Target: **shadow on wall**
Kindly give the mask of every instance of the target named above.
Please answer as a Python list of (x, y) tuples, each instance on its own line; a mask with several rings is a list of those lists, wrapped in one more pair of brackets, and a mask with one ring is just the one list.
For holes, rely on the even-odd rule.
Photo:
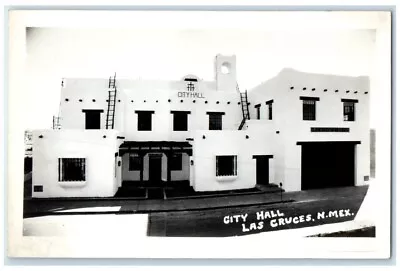
[(25, 157), (24, 160), (24, 198), (30, 198), (32, 195), (32, 157)]
[(375, 178), (375, 167), (376, 163), (375, 158), (375, 151), (376, 137), (376, 133), (375, 129), (370, 129), (370, 166), (370, 176), (373, 178)]

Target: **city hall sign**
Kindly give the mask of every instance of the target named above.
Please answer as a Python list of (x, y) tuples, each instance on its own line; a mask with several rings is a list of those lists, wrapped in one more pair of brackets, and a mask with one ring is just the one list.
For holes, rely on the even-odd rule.
[(194, 82), (189, 82), (186, 87), (187, 91), (182, 91), (178, 92), (178, 97), (187, 98), (205, 98), (203, 93), (199, 92), (197, 92), (196, 85), (192, 83)]

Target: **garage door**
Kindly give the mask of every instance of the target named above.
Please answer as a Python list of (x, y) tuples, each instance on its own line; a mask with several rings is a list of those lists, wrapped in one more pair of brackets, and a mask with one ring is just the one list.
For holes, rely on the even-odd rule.
[(302, 148), (301, 171), (302, 190), (336, 187), (349, 186), (353, 186), (355, 182), (355, 142), (308, 142), (301, 144)]

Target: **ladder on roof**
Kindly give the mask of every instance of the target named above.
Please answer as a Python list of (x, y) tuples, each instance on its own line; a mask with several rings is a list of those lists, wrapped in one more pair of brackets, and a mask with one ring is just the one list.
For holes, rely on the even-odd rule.
[[(238, 130), (242, 130), (243, 127), (247, 119), (248, 121), (250, 118), (247, 94), (247, 90), (243, 93), (239, 91), (240, 94), (241, 105), (242, 107), (243, 118), (239, 126)], [(237, 88), (239, 90), (238, 85)]]
[(116, 102), (117, 91), (116, 84), (116, 72), (112, 78), (110, 75), (109, 82), (109, 86), (108, 86), (110, 90), (108, 92), (108, 103), (106, 121), (106, 129), (114, 129), (115, 112)]

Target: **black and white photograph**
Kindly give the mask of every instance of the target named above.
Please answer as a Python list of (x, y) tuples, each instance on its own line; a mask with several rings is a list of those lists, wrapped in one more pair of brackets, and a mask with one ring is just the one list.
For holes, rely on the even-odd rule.
[[(18, 46), (11, 47), (11, 56), (21, 56), (19, 73), (11, 74), (11, 80), (21, 76), (11, 87), (19, 89), (9, 93), (12, 141), (17, 146), (11, 157), (19, 171), (9, 181), (10, 208), (20, 208), (11, 215), (20, 224), (9, 234), (20, 235), (10, 251), (14, 256), (53, 257), (232, 257), (325, 257), (354, 249), (354, 257), (364, 257), (376, 251), (375, 257), (388, 257), (389, 240), (385, 233), (389, 234), (390, 194), (390, 72), (391, 12), (323, 11), (311, 12), (133, 11), (17, 11), (10, 19), (15, 21), (15, 34), (25, 41)], [(247, 252), (231, 251), (245, 244), (254, 244)], [(297, 253), (292, 241), (304, 243), (304, 251)], [(175, 251), (168, 250), (169, 243), (180, 247)], [(269, 248), (261, 247), (278, 242)], [(287, 250), (285, 242), (292, 244)]]

